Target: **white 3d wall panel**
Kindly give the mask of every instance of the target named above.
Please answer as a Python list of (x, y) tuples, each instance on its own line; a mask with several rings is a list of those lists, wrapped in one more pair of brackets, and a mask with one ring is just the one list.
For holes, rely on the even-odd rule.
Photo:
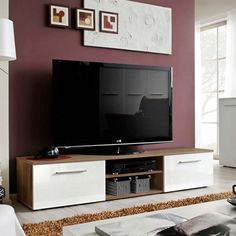
[[(87, 8), (95, 9), (96, 31), (84, 31), (84, 45), (89, 46), (111, 48), (130, 50), (150, 52), (154, 53), (171, 54), (172, 50), (172, 23), (171, 8), (162, 7), (154, 5), (147, 4), (124, 0), (84, 0), (84, 7)], [(103, 32), (99, 32), (99, 11), (105, 11), (119, 13), (118, 22), (118, 34)]]

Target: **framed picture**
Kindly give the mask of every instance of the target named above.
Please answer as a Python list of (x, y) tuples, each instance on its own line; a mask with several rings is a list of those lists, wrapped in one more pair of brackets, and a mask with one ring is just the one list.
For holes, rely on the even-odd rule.
[(95, 30), (95, 10), (91, 9), (87, 9), (83, 8), (84, 9), (76, 9), (76, 28), (78, 29)]
[(109, 12), (101, 11), (100, 12), (100, 31), (103, 32), (114, 33), (118, 34), (118, 13)]
[(69, 7), (65, 6), (53, 5), (49, 5), (49, 24), (50, 26), (65, 27), (69, 27), (70, 25), (69, 19), (70, 19)]

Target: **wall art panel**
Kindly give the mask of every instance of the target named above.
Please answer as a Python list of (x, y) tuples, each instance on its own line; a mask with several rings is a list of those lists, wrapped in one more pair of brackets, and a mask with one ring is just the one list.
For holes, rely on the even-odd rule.
[[(110, 48), (130, 50), (158, 53), (167, 54), (171, 54), (172, 48), (172, 23), (171, 8), (162, 7), (154, 5), (123, 0), (84, 0), (84, 7), (87, 8), (95, 9), (96, 24), (95, 31), (84, 31), (84, 46), (89, 46)], [(112, 18), (106, 18), (109, 27), (119, 27), (116, 34), (106, 31), (101, 32), (101, 11), (106, 12), (110, 12), (112, 17), (112, 15), (117, 13), (116, 24), (112, 25)]]

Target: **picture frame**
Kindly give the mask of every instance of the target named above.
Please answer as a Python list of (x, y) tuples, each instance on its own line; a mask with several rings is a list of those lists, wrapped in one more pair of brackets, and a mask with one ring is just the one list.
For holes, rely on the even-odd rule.
[(50, 4), (49, 7), (49, 26), (61, 27), (65, 28), (70, 27), (70, 10), (68, 6), (66, 6)]
[(101, 11), (100, 12), (100, 32), (113, 33), (118, 34), (118, 20), (119, 16), (118, 13), (113, 12)]
[(76, 29), (93, 30), (95, 30), (95, 11), (94, 9), (82, 8), (77, 8), (76, 11)]

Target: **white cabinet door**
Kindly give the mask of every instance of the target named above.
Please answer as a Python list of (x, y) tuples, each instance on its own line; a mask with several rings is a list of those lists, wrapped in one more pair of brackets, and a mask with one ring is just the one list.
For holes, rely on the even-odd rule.
[(208, 153), (186, 154), (181, 155), (165, 156), (164, 159), (164, 192), (195, 188), (199, 187), (208, 186), (213, 184), (213, 153)]
[(225, 166), (236, 167), (236, 154), (235, 150), (236, 144), (236, 124), (235, 126), (236, 118), (236, 98), (225, 98), (219, 100), (219, 156), (220, 164)]
[(91, 162), (83, 162), (69, 163), (38, 165), (33, 165), (33, 209), (38, 209), (69, 205), (85, 203), (105, 200), (105, 161), (93, 161)]

